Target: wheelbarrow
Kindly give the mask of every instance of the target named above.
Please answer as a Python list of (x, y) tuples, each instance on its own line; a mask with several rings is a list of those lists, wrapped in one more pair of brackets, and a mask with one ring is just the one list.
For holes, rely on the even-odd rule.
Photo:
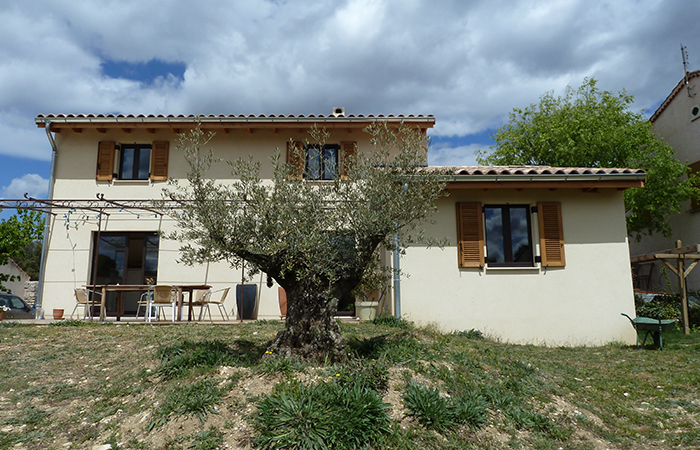
[[(620, 313), (629, 319), (637, 333), (637, 339), (636, 343), (638, 348), (642, 347), (646, 344), (647, 337), (651, 335), (654, 343), (660, 350), (663, 350), (662, 332), (671, 330), (677, 319), (661, 319), (659, 315), (658, 319), (643, 317), (637, 317), (633, 319), (625, 313)], [(645, 332), (643, 341), (640, 345), (641, 332)]]

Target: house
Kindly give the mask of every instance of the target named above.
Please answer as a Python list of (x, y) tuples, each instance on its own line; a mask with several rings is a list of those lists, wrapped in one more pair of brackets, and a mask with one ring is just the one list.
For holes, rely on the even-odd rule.
[[(660, 137), (675, 150), (677, 159), (689, 166), (694, 173), (700, 172), (700, 149), (697, 144), (700, 139), (700, 70), (687, 73), (678, 83), (650, 118), (653, 127)], [(661, 235), (646, 236), (639, 242), (630, 242), (631, 256), (651, 254), (676, 247), (676, 241), (681, 240), (683, 246), (696, 244), (700, 244), (700, 203), (696, 201), (688, 201), (680, 213), (669, 217), (669, 224), (674, 234), (668, 238)], [(654, 262), (650, 261), (636, 266), (635, 270), (638, 275), (637, 287), (644, 289), (677, 292), (679, 279), (659, 261)], [(694, 269), (686, 276), (687, 290), (691, 292), (700, 290), (700, 271)]]
[(9, 275), (13, 281), (7, 281), (3, 282), (3, 285), (14, 294), (22, 298), (25, 298), (25, 283), (31, 280), (29, 276), (15, 261), (10, 258), (6, 264), (0, 267), (0, 273), (2, 274)]
[[(634, 332), (620, 312), (630, 313), (634, 310), (622, 190), (642, 186), (646, 175), (638, 170), (531, 167), (450, 168), (447, 176), (449, 196), (438, 200), (436, 219), (425, 231), (438, 238), (448, 237), (450, 243), (442, 248), (409, 247), (400, 262), (403, 271), (411, 276), (402, 278), (400, 305), (402, 315), (421, 324), (434, 323), (444, 330), (476, 329), (509, 342), (560, 344), (598, 344), (611, 341), (634, 342)], [(208, 284), (216, 289), (241, 283), (241, 274), (220, 263), (191, 267), (178, 263), (178, 243), (160, 238), (174, 224), (150, 208), (149, 199), (159, 199), (167, 178), (185, 179), (187, 164), (174, 145), (179, 134), (200, 123), (203, 129), (217, 132), (210, 144), (216, 158), (231, 159), (249, 155), (263, 164), (263, 177), (271, 177), (270, 155), (304, 140), (312, 126), (327, 129), (332, 134), (322, 153), (341, 169), (352, 152), (369, 151), (369, 136), (362, 131), (369, 124), (382, 120), (395, 125), (404, 122), (425, 132), (435, 124), (434, 116), (347, 116), (336, 110), (332, 116), (195, 116), (37, 115), (36, 125), (45, 129), (54, 153), (49, 202), (55, 213), (47, 233), (47, 253), (40, 292), (44, 309), (73, 307), (73, 289), (89, 284), (138, 285), (151, 278), (162, 284)], [(262, 274), (246, 283), (257, 285), (257, 318), (268, 319), (280, 317), (277, 286), (268, 287)], [(108, 315), (135, 316), (140, 293), (125, 293), (120, 303), (114, 294), (106, 299)], [(320, 169), (320, 151), (307, 153), (307, 167), (317, 167), (311, 176), (318, 181), (336, 174)], [(391, 286), (379, 300), (382, 311), (394, 313)], [(231, 178), (226, 165), (213, 166), (211, 176), (221, 181)], [(382, 260), (391, 265), (391, 255), (384, 254)]]

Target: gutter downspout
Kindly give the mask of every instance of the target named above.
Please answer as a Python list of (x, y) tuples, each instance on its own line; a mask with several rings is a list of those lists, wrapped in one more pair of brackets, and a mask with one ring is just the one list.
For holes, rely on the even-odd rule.
[[(37, 295), (37, 301), (35, 302), (36, 312), (36, 319), (44, 319), (43, 300), (45, 276), (45, 270), (49, 237), (51, 230), (51, 206), (45, 217), (44, 232), (41, 255), (39, 283)], [(55, 163), (57, 152), (57, 147), (50, 130), (51, 122), (46, 120), (45, 132), (52, 148), (52, 154), (49, 179), (49, 185), (48, 198), (53, 200), (54, 181)]]
[[(401, 318), (401, 303), (400, 286), (401, 282), (400, 271), (400, 259), (399, 242), (398, 223), (397, 228), (394, 238), (394, 301), (395, 317), (399, 319)], [(403, 187), (404, 194), (408, 189), (408, 183), (405, 183)]]

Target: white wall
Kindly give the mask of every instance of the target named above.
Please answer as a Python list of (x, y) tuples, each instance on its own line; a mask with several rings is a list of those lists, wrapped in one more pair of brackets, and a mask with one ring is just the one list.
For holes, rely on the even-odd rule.
[[(167, 182), (129, 181), (99, 182), (95, 179), (98, 141), (114, 141), (118, 143), (150, 143), (154, 141), (170, 141), (168, 176), (184, 181), (188, 166), (183, 156), (176, 148), (177, 134), (168, 130), (155, 130), (154, 134), (143, 130), (133, 130), (128, 134), (118, 130), (108, 129), (104, 134), (92, 129), (84, 129), (80, 134), (65, 129), (56, 135), (57, 153), (54, 192), (54, 199), (94, 200), (99, 193), (111, 200), (130, 199), (158, 199)], [(92, 236), (98, 229), (97, 212), (79, 211), (67, 215), (61, 210), (54, 219), (49, 233), (48, 254), (43, 287), (43, 306), (46, 311), (56, 308), (63, 308), (70, 312), (75, 304), (74, 289), (87, 284), (89, 280)], [(234, 130), (227, 133), (219, 132), (210, 143), (214, 151), (214, 157), (229, 160), (252, 155), (255, 160), (262, 162), (262, 178), (270, 178), (272, 169), (269, 159), (278, 149), (284, 162), (288, 139), (301, 140), (308, 139), (308, 134), (300, 130), (268, 130)], [(241, 282), (241, 270), (231, 269), (227, 263), (215, 263), (205, 266), (188, 267), (177, 262), (179, 256), (178, 243), (161, 239), (159, 249), (158, 282), (162, 284), (202, 284), (205, 280), (216, 289), (232, 287), (226, 302), (229, 314), (235, 305), (235, 285)], [(139, 211), (123, 212), (111, 210), (108, 218), (104, 216), (100, 228), (103, 232), (160, 231), (169, 232), (175, 224), (167, 218), (162, 220), (153, 214)], [(277, 284), (268, 289), (264, 275), (257, 275), (254, 279), (246, 282), (258, 284), (259, 300), (258, 318), (280, 318)], [(370, 148), (369, 135), (361, 131), (343, 129), (332, 132), (328, 143), (338, 143), (342, 141), (357, 141), (360, 152)], [(231, 178), (229, 166), (224, 162), (218, 162), (207, 175), (223, 181)], [(215, 307), (211, 312), (215, 319), (220, 315)]]
[[(622, 193), (614, 190), (604, 190), (594, 193), (560, 189), (515, 191), (505, 190), (453, 191), (451, 196), (440, 201), (436, 224), (427, 230), (434, 237), (449, 237), (451, 244), (442, 249), (415, 246), (408, 249), (400, 265), (409, 275), (402, 280), (402, 311), (409, 319), (421, 324), (435, 323), (444, 331), (477, 329), (488, 335), (508, 342), (559, 345), (596, 345), (614, 341), (634, 343), (635, 334), (627, 319), (619, 313), (635, 314), (623, 206)], [(458, 265), (455, 205), (459, 201), (478, 201), (495, 204), (535, 204), (539, 201), (561, 201), (565, 246), (566, 266), (562, 268), (512, 268), (460, 269)], [(538, 247), (537, 216), (532, 214), (533, 241)]]

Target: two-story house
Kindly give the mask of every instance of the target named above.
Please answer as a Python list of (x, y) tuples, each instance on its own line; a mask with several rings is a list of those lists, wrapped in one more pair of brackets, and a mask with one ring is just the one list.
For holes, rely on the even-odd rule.
[[(446, 196), (438, 201), (434, 224), (425, 225), (429, 235), (450, 240), (444, 248), (409, 247), (399, 261), (403, 272), (399, 299), (394, 297), (393, 286), (386, 287), (378, 308), (391, 315), (397, 303), (403, 316), (420, 324), (434, 323), (445, 331), (477, 329), (505, 341), (578, 345), (617, 341), (634, 342), (634, 332), (620, 312), (634, 313), (622, 190), (643, 185), (646, 175), (638, 170), (534, 167), (456, 167), (449, 170)], [(332, 158), (334, 167), (342, 167), (351, 152), (367, 152), (371, 147), (363, 128), (379, 120), (395, 126), (402, 122), (425, 132), (434, 126), (434, 116), (346, 116), (341, 112), (328, 116), (175, 116), (87, 115), (38, 115), (35, 124), (45, 129), (54, 154), (49, 201), (54, 211), (46, 238), (47, 252), (40, 286), (44, 310), (73, 307), (73, 289), (92, 284), (139, 285), (152, 278), (160, 284), (209, 284), (215, 289), (240, 283), (241, 274), (221, 262), (192, 267), (178, 263), (178, 243), (161, 238), (159, 233), (171, 230), (174, 223), (150, 209), (148, 200), (159, 199), (167, 178), (186, 179), (187, 163), (174, 146), (179, 134), (201, 123), (202, 128), (216, 133), (210, 144), (215, 157), (229, 160), (250, 155), (263, 165), (263, 176), (271, 176), (270, 156), (278, 149), (284, 156), (289, 142), (302, 142), (313, 125), (331, 132), (328, 146), (307, 152), (305, 162), (312, 183), (341, 174), (324, 170), (321, 162)], [(263, 274), (248, 282), (257, 285), (258, 299), (257, 318), (280, 318), (277, 286), (268, 287)], [(132, 293), (119, 303), (112, 297), (106, 301), (108, 315), (135, 316), (139, 293)], [(227, 164), (214, 166), (211, 176), (219, 180), (231, 179)], [(392, 255), (384, 254), (383, 262), (393, 264)]]

